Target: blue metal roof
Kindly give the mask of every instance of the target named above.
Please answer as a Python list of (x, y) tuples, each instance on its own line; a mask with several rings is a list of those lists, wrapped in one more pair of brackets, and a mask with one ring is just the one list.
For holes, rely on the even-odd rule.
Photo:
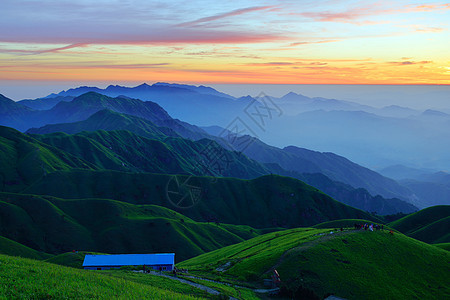
[(83, 263), (83, 267), (96, 266), (125, 266), (148, 265), (173, 265), (175, 253), (159, 253), (157, 254), (128, 254), (106, 255), (86, 255)]

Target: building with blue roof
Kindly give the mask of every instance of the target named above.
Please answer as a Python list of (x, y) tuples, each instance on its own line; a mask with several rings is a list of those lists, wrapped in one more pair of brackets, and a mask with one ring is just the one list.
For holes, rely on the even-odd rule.
[(83, 264), (83, 269), (96, 270), (100, 270), (117, 269), (123, 266), (145, 266), (145, 268), (150, 269), (166, 271), (172, 271), (174, 267), (174, 261), (175, 253), (158, 253), (156, 254), (123, 254), (101, 255), (86, 255)]

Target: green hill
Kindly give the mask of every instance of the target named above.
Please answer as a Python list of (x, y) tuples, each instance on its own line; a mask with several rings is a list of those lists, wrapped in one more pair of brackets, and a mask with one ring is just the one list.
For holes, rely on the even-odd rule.
[(389, 224), (389, 226), (411, 237), (429, 243), (446, 243), (450, 242), (450, 233), (448, 229), (450, 228), (450, 205), (441, 205), (427, 208), (406, 216)]
[(92, 252), (82, 251), (74, 251), (76, 252), (71, 251), (73, 252), (68, 252), (52, 256), (44, 260), (47, 262), (60, 265), (65, 266), (82, 269), (82, 265), (86, 254), (105, 254), (103, 253)]
[(450, 243), (437, 243), (439, 244), (434, 244), (434, 246), (436, 246), (440, 248), (444, 249), (448, 251), (450, 251)]
[(450, 254), (446, 251), (397, 233), (391, 234), (387, 231), (359, 231), (330, 232), (330, 229), (319, 229), (303, 228), (271, 233), (257, 237), (247, 241), (204, 254), (178, 264), (179, 267), (188, 268), (190, 273), (215, 276), (232, 282), (241, 281), (249, 281), (260, 285), (263, 278), (270, 278), (274, 268), (279, 272), (281, 279), (281, 291), (286, 297), (295, 298), (321, 299), (331, 294), (349, 299), (409, 299), (418, 298), (427, 299), (431, 298), (444, 299), (450, 295), (448, 272)]
[(135, 275), (120, 271), (106, 273), (81, 270), (29, 259), (0, 255), (0, 299), (7, 299), (132, 299), (202, 299), (211, 298), (204, 292), (185, 284), (174, 282), (168, 279), (145, 274)]
[(14, 256), (19, 256), (25, 258), (40, 259), (44, 259), (49, 258), (52, 256), (50, 254), (39, 252), (7, 238), (0, 236), (0, 254), (2, 254)]
[[(256, 228), (309, 226), (327, 221), (341, 219), (360, 219), (377, 220), (374, 216), (336, 201), (312, 187), (298, 180), (274, 175), (269, 175), (250, 180), (243, 180), (232, 178), (221, 178), (177, 176), (143, 173), (129, 173), (110, 171), (94, 171), (75, 170), (71, 171), (54, 172), (28, 188), (24, 192), (30, 194), (50, 195), (70, 199), (95, 198), (113, 199), (136, 204), (153, 204), (179, 210), (184, 215), (197, 221), (217, 221), (221, 223), (248, 225)], [(188, 187), (180, 183), (187, 182)], [(180, 195), (186, 195), (183, 201)], [(177, 180), (181, 186), (176, 186)]]
[(340, 219), (342, 220), (338, 220), (325, 222), (312, 226), (314, 228), (322, 229), (326, 228), (333, 229), (347, 228), (351, 228), (356, 224), (366, 224), (364, 223), (371, 224), (377, 224), (381, 225), (381, 223), (374, 222), (369, 220), (359, 219)]
[(17, 191), (25, 186), (30, 184), (50, 172), (61, 170), (67, 170), (75, 168), (91, 169), (95, 169), (95, 166), (80, 158), (62, 151), (54, 147), (47, 145), (16, 130), (11, 128), (0, 126), (0, 190)]
[[(234, 152), (226, 150), (213, 141), (205, 139), (198, 141), (194, 141), (177, 137), (166, 137), (159, 140), (146, 138), (125, 130), (109, 131), (100, 130), (92, 132), (84, 132), (73, 135), (69, 135), (62, 133), (57, 133), (45, 135), (33, 135), (33, 137), (45, 143), (90, 162), (100, 169), (106, 169), (136, 172), (147, 172), (169, 174), (184, 174), (207, 175), (246, 178), (253, 178), (270, 173), (267, 169), (260, 164)], [(219, 167), (216, 163), (208, 163), (205, 157), (207, 151), (219, 151), (225, 156)]]
[[(261, 231), (245, 226), (223, 224), (217, 225), (213, 223), (199, 223), (171, 210), (162, 207), (151, 205), (135, 205), (112, 200), (98, 199), (89, 199), (67, 200), (46, 196), (0, 193), (0, 235), (21, 244), (39, 251), (55, 254), (77, 250), (83, 250), (107, 253), (133, 253), (176, 252), (176, 260), (181, 260), (213, 250), (257, 236)], [(23, 252), (24, 247), (11, 242), (0, 248), (1, 253), (14, 254), (16, 248)], [(23, 256), (37, 258), (38, 254), (31, 253)]]

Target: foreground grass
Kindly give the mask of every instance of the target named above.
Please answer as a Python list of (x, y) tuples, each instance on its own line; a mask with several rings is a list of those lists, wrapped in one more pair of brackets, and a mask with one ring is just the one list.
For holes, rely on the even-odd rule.
[(223, 295), (228, 297), (232, 297), (238, 299), (253, 300), (260, 299), (255, 292), (251, 289), (238, 286), (205, 280), (183, 276), (181, 276), (182, 278), (214, 289), (218, 291)]
[(7, 299), (87, 299), (91, 298), (102, 299), (200, 299), (188, 294), (184, 294), (185, 288), (177, 292), (165, 288), (173, 283), (157, 287), (143, 282), (138, 282), (138, 280), (128, 280), (130, 276), (126, 275), (122, 278), (119, 276), (109, 276), (100, 272), (80, 270), (28, 259), (0, 255), (0, 299)]
[(151, 286), (157, 288), (194, 297), (199, 297), (212, 298), (212, 296), (206, 292), (184, 283), (165, 277), (129, 271), (124, 271), (112, 270), (110, 271), (103, 271), (105, 275), (113, 278), (124, 279), (128, 281)]
[[(450, 259), (450, 252), (416, 240), (399, 233), (390, 234), (386, 231), (356, 231), (352, 230), (330, 234), (331, 229), (311, 229), (305, 228), (289, 230), (263, 235), (253, 239), (208, 253), (180, 263), (179, 267), (188, 268), (191, 273), (203, 274), (208, 272), (229, 280), (248, 281), (260, 284), (264, 278), (269, 278), (273, 269), (277, 269), (281, 277), (284, 295), (291, 298), (308, 296), (314, 299), (321, 299), (331, 294), (350, 299), (450, 299), (450, 280), (448, 276)], [(222, 267), (223, 271), (217, 271)]]
[[(329, 229), (298, 228), (266, 234), (238, 244), (229, 246), (188, 260), (178, 264), (179, 267), (188, 269), (203, 275), (207, 273), (214, 274), (219, 277), (213, 279), (223, 279), (243, 281), (254, 281), (260, 279), (261, 276), (269, 278), (270, 274), (263, 276), (269, 267), (276, 264), (280, 256), (287, 250), (318, 238), (320, 234), (329, 232)], [(224, 272), (215, 270), (223, 266), (227, 270)]]

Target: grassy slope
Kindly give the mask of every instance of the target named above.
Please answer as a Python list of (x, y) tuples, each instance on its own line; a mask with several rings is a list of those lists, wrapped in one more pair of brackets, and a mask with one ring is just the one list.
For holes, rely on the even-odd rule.
[[(373, 232), (363, 231), (329, 234), (327, 229), (306, 229), (295, 229), (263, 235), (247, 241), (208, 253), (180, 263), (180, 267), (189, 268), (190, 272), (211, 272), (228, 279), (249, 280), (261, 283), (261, 278), (269, 278), (272, 269), (275, 268), (279, 271), (283, 284), (291, 293), (301, 288), (311, 290), (320, 297), (331, 294), (351, 299), (367, 299), (444, 298), (449, 296), (448, 264), (450, 257), (448, 252), (397, 233), (392, 236), (386, 231)], [(213, 270), (231, 261), (231, 267), (222, 273)], [(326, 233), (322, 236), (316, 234)]]
[(45, 259), (45, 262), (47, 262), (64, 266), (72, 267), (81, 269), (86, 254), (105, 254), (103, 253), (93, 252), (81, 251), (78, 251), (74, 252), (68, 252), (57, 255), (55, 255), (49, 258)]
[(439, 244), (434, 244), (434, 246), (444, 249), (448, 251), (450, 251), (450, 243), (437, 243)]
[(442, 205), (440, 206), (435, 206), (424, 209), (395, 221), (390, 223), (389, 226), (396, 229), (409, 236), (422, 241), (430, 243), (443, 243), (450, 242), (450, 233), (447, 228), (450, 228), (450, 205)]
[(131, 253), (176, 252), (176, 260), (181, 260), (213, 250), (257, 236), (260, 232), (247, 226), (220, 224), (199, 223), (169, 209), (152, 205), (135, 205), (112, 200), (96, 199), (67, 200), (45, 196), (40, 196), (0, 193), (0, 235), (16, 241), (37, 250), (55, 254), (77, 250), (84, 250), (111, 253)]
[(25, 258), (38, 259), (45, 259), (51, 257), (51, 256), (52, 255), (41, 252), (39, 252), (31, 248), (25, 246), (21, 244), (7, 238), (0, 236), (0, 254), (10, 255), (17, 256)]
[(16, 191), (32, 183), (40, 178), (47, 173), (59, 170), (68, 170), (74, 168), (96, 169), (95, 167), (87, 162), (79, 158), (38, 141), (11, 128), (0, 126), (0, 190)]
[(125, 276), (112, 276), (104, 273), (80, 270), (28, 259), (0, 255), (0, 298), (13, 299), (48, 299), (52, 298), (63, 299), (85, 299), (89, 298), (104, 299), (142, 299), (146, 298), (157, 299), (197, 299), (191, 295), (200, 296), (205, 294), (197, 291), (186, 285), (173, 287), (172, 282), (165, 282), (159, 278), (153, 278), (153, 282), (139, 282), (135, 280), (131, 280)]
[[(251, 180), (242, 180), (231, 178), (219, 178), (215, 181), (207, 177), (193, 177), (189, 179), (189, 184), (199, 187), (201, 194), (197, 205), (189, 209), (182, 210), (183, 214), (197, 221), (212, 219), (217, 220), (222, 223), (241, 224), (258, 228), (311, 226), (321, 222), (346, 218), (377, 220), (369, 214), (338, 202), (314, 188), (298, 180), (286, 177), (276, 176), (265, 176)], [(49, 175), (43, 180), (24, 191), (30, 194), (47, 194), (64, 198), (90, 198), (94, 197), (118, 200), (138, 204), (154, 204), (174, 208), (167, 198), (166, 189), (169, 182), (173, 176), (142, 173), (138, 174), (108, 171), (87, 172), (80, 170), (66, 172), (57, 172)], [(180, 182), (185, 181), (188, 176), (177, 176)]]
[[(123, 171), (146, 172), (174, 174), (216, 175), (230, 177), (253, 178), (270, 173), (268, 170), (260, 164), (234, 152), (225, 150), (217, 144), (209, 140), (192, 141), (178, 137), (161, 137), (156, 140), (141, 136), (126, 130), (115, 130), (109, 131), (99, 130), (92, 132), (84, 132), (73, 135), (58, 133), (43, 135), (33, 135), (33, 137), (66, 152), (84, 159), (97, 166), (101, 169), (109, 169)], [(206, 171), (198, 164), (206, 158), (200, 154), (207, 149), (217, 149), (212, 147), (216, 147), (226, 155), (227, 163), (223, 162), (220, 169), (211, 164)]]
[(377, 224), (381, 225), (383, 223), (379, 223), (368, 220), (360, 219), (343, 219), (339, 220), (326, 222), (324, 222), (313, 226), (311, 227), (320, 229), (327, 228), (332, 228), (336, 229), (345, 228), (351, 228), (353, 227), (355, 223), (360, 224), (366, 224), (364, 223), (371, 224)]

